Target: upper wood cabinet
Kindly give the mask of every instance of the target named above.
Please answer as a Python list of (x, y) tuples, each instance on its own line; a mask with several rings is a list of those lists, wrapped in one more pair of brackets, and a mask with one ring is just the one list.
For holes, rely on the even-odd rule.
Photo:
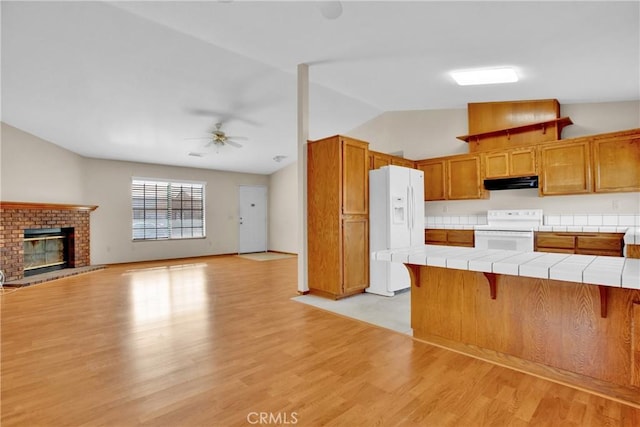
[(540, 145), (540, 183), (539, 194), (544, 196), (589, 193), (592, 187), (591, 180), (591, 161), (589, 141), (570, 142)]
[(483, 181), (481, 175), (481, 161), (479, 155), (462, 155), (448, 158), (446, 164), (447, 182), (446, 180), (447, 199), (451, 200), (472, 199), (478, 199), (485, 198), (487, 194), (483, 186)]
[(468, 122), (469, 134), (457, 137), (469, 143), (469, 152), (475, 152), (518, 147), (527, 147), (544, 142), (560, 140), (563, 127), (572, 124), (569, 117), (560, 117), (560, 105), (556, 99), (472, 103), (468, 103)]
[(640, 191), (640, 133), (633, 134), (624, 134), (618, 137), (602, 139), (596, 139), (592, 140), (594, 173), (594, 192), (617, 192)]
[(424, 171), (424, 185), (425, 201), (477, 199), (486, 198), (488, 194), (484, 189), (481, 174), (481, 161), (479, 153), (421, 160), (416, 162), (416, 168)]
[(415, 168), (415, 163), (413, 160), (402, 158), (403, 157), (392, 156), (391, 159), (391, 164), (393, 165), (405, 167), (410, 168)]
[(447, 196), (446, 187), (446, 160), (443, 158), (435, 158), (437, 159), (432, 159), (416, 162), (416, 168), (423, 171), (424, 175), (424, 200), (426, 201), (445, 200)]
[(333, 298), (338, 298), (363, 291), (369, 285), (368, 206), (368, 176), (369, 162), (368, 143), (341, 136), (335, 136), (316, 141), (310, 141), (307, 146), (307, 178), (308, 278), (309, 288), (313, 292)]
[(484, 166), (484, 178), (499, 178), (520, 176), (537, 175), (536, 160), (536, 152), (535, 148), (525, 148), (512, 150), (492, 152), (486, 152), (482, 154)]
[(382, 167), (391, 165), (391, 161), (390, 156), (386, 154), (373, 151), (369, 151), (369, 169), (371, 170), (378, 169)]
[(381, 167), (386, 166), (393, 165), (406, 167), (411, 168), (415, 168), (415, 162), (412, 160), (388, 154), (373, 151), (369, 150), (369, 169), (377, 169)]
[(343, 137), (341, 137), (342, 155), (342, 193), (343, 199), (342, 214), (360, 214), (364, 215), (368, 214), (368, 143)]
[(540, 173), (540, 195), (581, 194), (595, 192), (599, 193), (640, 191), (640, 129), (628, 130), (564, 140), (560, 142), (539, 145)]

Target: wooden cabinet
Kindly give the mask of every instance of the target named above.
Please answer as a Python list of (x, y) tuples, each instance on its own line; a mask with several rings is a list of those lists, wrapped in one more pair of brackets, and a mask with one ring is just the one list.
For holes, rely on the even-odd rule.
[(575, 235), (564, 235), (556, 233), (539, 232), (535, 234), (535, 251), (543, 252), (562, 253), (568, 253), (572, 254), (575, 253)]
[(446, 183), (447, 195), (447, 200), (477, 199), (486, 198), (487, 194), (484, 189), (483, 182), (481, 175), (481, 163), (479, 155), (462, 155), (448, 158), (446, 164), (446, 173), (447, 179)]
[(425, 244), (444, 245), (448, 245), (447, 236), (447, 229), (425, 229)]
[(474, 247), (474, 230), (443, 229), (425, 229), (425, 244), (452, 246)]
[(369, 151), (369, 169), (377, 169), (384, 166), (393, 165), (411, 168), (415, 168), (415, 162), (412, 160), (388, 154), (373, 151)]
[(365, 216), (343, 218), (342, 225), (342, 233), (343, 237), (342, 241), (343, 263), (343, 282), (342, 293), (346, 295), (359, 292), (369, 285), (369, 247), (368, 243), (369, 237), (369, 225), (368, 220)]
[(624, 244), (623, 239), (624, 234), (620, 233), (597, 233), (599, 234), (585, 235), (577, 235), (576, 238), (575, 253), (578, 254), (594, 255), (615, 256), (623, 256), (623, 248)]
[(527, 147), (544, 142), (559, 140), (563, 128), (573, 122), (567, 117), (560, 117), (560, 103), (555, 99), (473, 103), (468, 103), (468, 121), (469, 135), (460, 136), (457, 138), (469, 143), (469, 151), (474, 152), (519, 147)]
[(391, 156), (391, 164), (393, 165), (405, 167), (410, 168), (415, 168), (415, 162), (412, 160), (400, 157), (395, 156)]
[(454, 246), (474, 247), (474, 230), (447, 230), (447, 240), (449, 245)]
[(540, 173), (540, 196), (553, 195), (640, 191), (640, 128), (630, 130), (582, 137), (555, 143), (539, 145)]
[(369, 169), (371, 170), (381, 168), (381, 167), (391, 165), (391, 160), (389, 155), (372, 151), (369, 151)]
[(424, 200), (428, 201), (445, 200), (447, 196), (446, 187), (446, 161), (443, 157), (438, 159), (432, 159), (416, 162), (416, 168), (423, 171), (424, 175)]
[(594, 179), (594, 192), (619, 192), (640, 191), (640, 133), (636, 132), (635, 134), (623, 134), (617, 137), (601, 139), (593, 139), (592, 144)]
[(567, 142), (541, 145), (540, 148), (540, 160), (541, 164), (540, 183), (540, 196), (590, 193), (592, 188), (591, 181), (591, 161), (589, 141)]
[(368, 215), (368, 167), (367, 163), (368, 157), (368, 143), (349, 139), (343, 136), (340, 140), (341, 146), (341, 170), (342, 184), (341, 188), (342, 202), (342, 213), (346, 215)]
[(421, 160), (416, 162), (416, 168), (424, 171), (424, 185), (425, 201), (476, 199), (486, 198), (488, 194), (484, 189), (481, 174), (481, 162), (479, 154), (471, 154)]
[(499, 178), (523, 176), (533, 175), (537, 175), (536, 160), (536, 152), (534, 148), (520, 149), (503, 151), (487, 152), (482, 154), (484, 173), (484, 178)]
[(368, 174), (369, 164), (368, 143), (341, 136), (335, 136), (316, 141), (310, 141), (307, 148), (308, 166), (307, 208), (308, 236), (308, 283), (311, 292), (334, 298), (339, 298), (352, 294), (362, 292), (368, 285), (369, 280), (368, 209)]
[(623, 256), (623, 233), (582, 233), (560, 232), (535, 232), (535, 251), (561, 253), (592, 255), (611, 256), (615, 256), (619, 257)]

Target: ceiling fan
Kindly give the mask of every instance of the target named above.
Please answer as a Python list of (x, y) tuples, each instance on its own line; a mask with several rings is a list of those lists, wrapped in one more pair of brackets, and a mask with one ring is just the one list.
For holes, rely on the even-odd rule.
[(243, 145), (233, 140), (243, 140), (247, 139), (246, 137), (236, 136), (228, 136), (225, 132), (221, 130), (222, 124), (221, 122), (215, 124), (215, 128), (208, 137), (196, 138), (186, 138), (189, 139), (209, 139), (209, 142), (205, 146), (207, 147), (213, 145), (218, 149), (225, 145), (229, 145), (240, 149)]
[(221, 131), (222, 123), (216, 123), (215, 130), (212, 131), (211, 136), (212, 140), (206, 145), (209, 146), (213, 144), (218, 147), (223, 145), (228, 144), (237, 148), (241, 148), (243, 146), (237, 142), (233, 141), (233, 139), (247, 139), (243, 137), (233, 136), (227, 136), (224, 131)]

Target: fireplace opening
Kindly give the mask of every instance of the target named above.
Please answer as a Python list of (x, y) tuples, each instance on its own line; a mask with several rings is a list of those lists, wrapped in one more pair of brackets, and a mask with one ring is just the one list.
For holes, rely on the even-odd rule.
[(73, 266), (73, 228), (49, 228), (45, 229), (24, 229), (24, 276), (29, 276), (66, 268)]

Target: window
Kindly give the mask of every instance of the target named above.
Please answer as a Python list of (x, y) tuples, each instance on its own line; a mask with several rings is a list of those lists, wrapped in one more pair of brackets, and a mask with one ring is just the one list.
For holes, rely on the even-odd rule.
[(151, 179), (133, 178), (131, 187), (132, 207), (132, 232), (133, 240), (154, 240), (196, 238), (205, 237), (204, 183), (184, 182), (173, 182)]

